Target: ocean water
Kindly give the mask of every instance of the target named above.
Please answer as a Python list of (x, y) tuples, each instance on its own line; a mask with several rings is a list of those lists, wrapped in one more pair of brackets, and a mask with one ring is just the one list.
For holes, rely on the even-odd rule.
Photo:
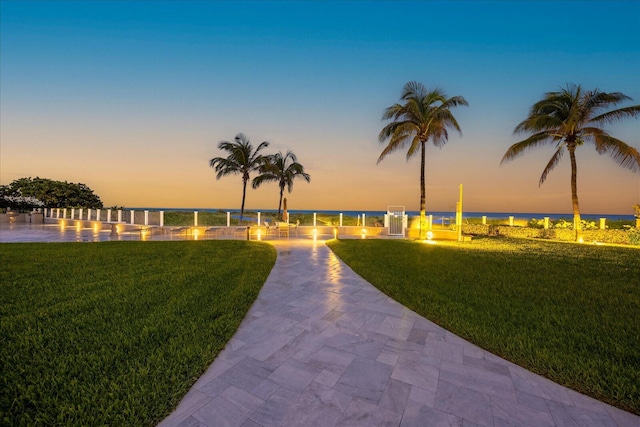
[[(510, 215), (517, 219), (523, 219), (528, 220), (548, 217), (552, 220), (557, 220), (562, 218), (570, 220), (574, 217), (572, 213), (562, 213), (564, 214), (538, 212), (524, 213), (494, 212), (463, 212), (463, 218), (480, 218), (485, 215), (489, 219), (507, 219)], [(341, 213), (345, 216), (350, 216), (355, 217), (364, 214), (368, 217), (375, 216), (383, 216), (387, 211), (371, 211), (365, 210), (361, 211), (351, 210), (289, 210), (289, 215), (302, 214), (311, 214), (316, 213), (326, 215), (338, 215)], [(127, 209), (157, 211), (161, 210), (167, 212), (172, 211), (227, 212), (231, 212), (234, 218), (239, 217), (239, 209), (230, 209), (226, 208), (214, 209), (192, 208), (153, 208), (140, 207)], [(581, 213), (581, 219), (594, 221), (600, 218), (606, 218), (609, 220), (635, 220), (635, 215), (611, 214), (603, 214)], [(455, 218), (455, 211), (427, 211), (427, 215), (433, 215), (434, 219), (439, 218)], [(246, 209), (244, 213), (251, 212), (274, 213), (278, 210), (271, 209)], [(410, 216), (418, 216), (420, 211), (405, 211)]]

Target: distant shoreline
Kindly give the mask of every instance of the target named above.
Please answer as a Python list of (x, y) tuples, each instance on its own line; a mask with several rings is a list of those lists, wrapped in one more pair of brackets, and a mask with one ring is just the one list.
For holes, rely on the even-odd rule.
[[(480, 218), (485, 215), (489, 219), (506, 219), (512, 216), (516, 219), (524, 219), (529, 220), (534, 218), (539, 219), (547, 217), (553, 220), (557, 220), (561, 218), (573, 218), (573, 213), (522, 213), (500, 212), (463, 212), (463, 218)], [(288, 212), (291, 214), (311, 214), (316, 213), (326, 215), (338, 215), (341, 213), (346, 216), (355, 217), (364, 214), (367, 216), (383, 216), (387, 211), (375, 210), (307, 210), (295, 209)], [(169, 208), (125, 207), (125, 210), (142, 210), (171, 212), (180, 211), (216, 212), (220, 211), (227, 212), (238, 213), (241, 209), (217, 208)], [(631, 214), (627, 215), (621, 214), (603, 214), (581, 213), (581, 218), (593, 220), (601, 218), (627, 220), (634, 220), (635, 216)], [(433, 215), (434, 218), (448, 217), (455, 217), (455, 211), (427, 211), (427, 215)], [(252, 212), (271, 213), (278, 212), (274, 209), (245, 209), (245, 215)], [(405, 211), (408, 216), (419, 216), (419, 211)]]

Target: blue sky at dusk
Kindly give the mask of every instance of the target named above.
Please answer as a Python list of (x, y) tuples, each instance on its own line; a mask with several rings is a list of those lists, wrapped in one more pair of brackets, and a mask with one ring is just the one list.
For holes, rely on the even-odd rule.
[[(288, 201), (292, 209), (384, 210), (387, 205), (405, 205), (410, 211), (419, 208), (419, 157), (407, 161), (401, 151), (375, 165), (383, 146), (377, 142), (383, 109), (398, 101), (403, 84), (412, 79), (466, 98), (470, 106), (453, 109), (464, 135), (451, 134), (445, 147), (427, 149), (427, 210), (439, 211), (455, 209), (458, 184), (465, 184), (465, 210), (562, 213), (571, 211), (568, 157), (552, 173), (541, 188), (537, 182), (554, 148), (540, 148), (502, 167), (499, 160), (509, 146), (520, 139), (511, 132), (541, 95), (572, 82), (589, 89), (624, 92), (640, 104), (640, 2), (590, 1), (317, 2), (125, 1), (98, 2), (0, 1), (0, 184), (28, 175), (88, 184), (108, 206), (149, 207), (238, 208), (241, 196), (241, 177), (216, 178), (207, 161), (222, 154), (216, 144), (244, 131), (255, 144), (270, 140), (270, 151), (293, 149), (312, 178), (311, 183), (296, 182)], [(621, 169), (614, 161), (585, 145), (578, 150), (578, 192), (584, 213), (632, 213), (631, 204), (640, 203), (640, 174)], [(248, 208), (277, 209), (278, 188), (272, 184), (247, 192)], [(614, 135), (640, 150), (640, 119), (605, 126)]]

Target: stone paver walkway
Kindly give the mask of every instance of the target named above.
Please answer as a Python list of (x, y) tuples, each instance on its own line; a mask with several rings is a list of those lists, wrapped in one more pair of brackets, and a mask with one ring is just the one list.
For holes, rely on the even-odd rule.
[(226, 348), (188, 393), (178, 407), (160, 426), (263, 426), (581, 426), (639, 427), (640, 418), (560, 386), (476, 347), (425, 319), (385, 296), (346, 266), (321, 242), (293, 240), (275, 242), (279, 257), (256, 302)]

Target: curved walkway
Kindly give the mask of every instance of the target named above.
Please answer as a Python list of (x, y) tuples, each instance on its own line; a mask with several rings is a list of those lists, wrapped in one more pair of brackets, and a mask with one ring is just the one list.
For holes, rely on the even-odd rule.
[(640, 418), (565, 388), (476, 347), (418, 315), (387, 297), (347, 267), (321, 242), (293, 240), (274, 243), (279, 256), (258, 298), (233, 338), (207, 371), (195, 384), (176, 409), (160, 426), (306, 426), (614, 426), (623, 427), (640, 426)]

